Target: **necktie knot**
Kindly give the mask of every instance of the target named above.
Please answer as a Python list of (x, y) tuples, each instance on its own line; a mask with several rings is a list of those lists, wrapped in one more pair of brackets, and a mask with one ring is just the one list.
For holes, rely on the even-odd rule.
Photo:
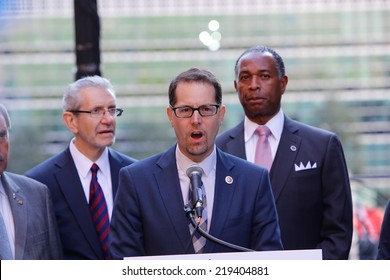
[(94, 164), (92, 165), (90, 171), (91, 169), (92, 174), (97, 174), (97, 172), (99, 169), (98, 165), (96, 163), (92, 163)]
[(268, 137), (271, 133), (270, 129), (267, 126), (263, 125), (262, 125), (257, 127), (256, 132), (259, 136), (263, 136)]

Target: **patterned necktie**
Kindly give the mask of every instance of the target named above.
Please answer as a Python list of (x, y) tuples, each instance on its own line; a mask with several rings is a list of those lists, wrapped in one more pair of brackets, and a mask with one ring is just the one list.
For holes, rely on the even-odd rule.
[(13, 258), (8, 236), (5, 226), (2, 214), (0, 212), (0, 259), (3, 260), (12, 260)]
[(89, 206), (95, 227), (97, 233), (102, 246), (104, 257), (106, 260), (108, 257), (108, 246), (109, 224), (109, 220), (108, 211), (104, 195), (102, 190), (98, 182), (97, 176), (97, 172), (99, 168), (94, 162), (91, 168), (92, 176), (90, 185), (90, 189)]
[[(206, 238), (202, 236), (201, 235), (196, 229), (194, 233), (194, 229), (192, 225), (192, 224), (190, 224), (190, 229), (192, 236), (192, 240), (194, 248), (195, 253), (202, 253), (205, 245), (206, 243)], [(202, 218), (200, 222), (199, 226), (203, 231), (207, 231), (207, 216), (208, 218), (207, 209), (207, 202), (206, 195), (203, 183), (202, 184), (203, 202), (203, 206), (204, 208), (202, 214)], [(192, 195), (191, 190), (191, 186), (189, 196), (191, 200)], [(198, 218), (195, 213), (195, 216), (196, 222)]]
[(270, 170), (272, 163), (272, 154), (270, 146), (268, 139), (268, 137), (271, 133), (269, 128), (268, 127), (264, 125), (265, 126), (259, 126), (256, 130), (256, 132), (258, 136), (258, 140), (256, 148), (255, 157), (255, 163), (266, 168)]

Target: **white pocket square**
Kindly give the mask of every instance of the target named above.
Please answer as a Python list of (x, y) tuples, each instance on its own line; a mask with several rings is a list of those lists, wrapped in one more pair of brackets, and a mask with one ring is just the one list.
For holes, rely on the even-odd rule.
[(299, 171), (313, 169), (317, 168), (317, 164), (316, 162), (312, 164), (311, 163), (309, 160), (307, 164), (306, 165), (306, 166), (301, 162), (299, 166), (296, 164), (294, 164), (295, 168), (295, 171)]

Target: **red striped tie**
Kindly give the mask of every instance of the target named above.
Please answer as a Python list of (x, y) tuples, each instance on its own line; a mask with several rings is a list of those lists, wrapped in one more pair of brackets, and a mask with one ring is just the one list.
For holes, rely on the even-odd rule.
[(103, 192), (98, 182), (97, 176), (97, 172), (100, 168), (94, 163), (91, 168), (92, 176), (90, 185), (90, 189), (89, 206), (94, 224), (100, 241), (102, 246), (104, 258), (108, 260), (108, 246), (109, 224), (109, 219), (107, 207)]

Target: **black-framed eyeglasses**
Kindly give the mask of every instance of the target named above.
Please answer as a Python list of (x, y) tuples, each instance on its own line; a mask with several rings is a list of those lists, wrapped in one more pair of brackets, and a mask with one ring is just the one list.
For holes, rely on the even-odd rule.
[(123, 112), (123, 109), (115, 108), (110, 108), (106, 110), (107, 109), (101, 108), (97, 108), (89, 111), (83, 110), (71, 110), (68, 112), (77, 113), (89, 113), (92, 118), (102, 118), (107, 111), (110, 115), (113, 118), (121, 116)]
[(221, 106), (217, 104), (210, 104), (208, 105), (203, 105), (197, 108), (194, 108), (189, 106), (171, 107), (175, 114), (177, 118), (189, 118), (193, 116), (194, 111), (198, 111), (201, 116), (204, 117), (209, 117), (214, 115), (218, 112), (218, 108)]

